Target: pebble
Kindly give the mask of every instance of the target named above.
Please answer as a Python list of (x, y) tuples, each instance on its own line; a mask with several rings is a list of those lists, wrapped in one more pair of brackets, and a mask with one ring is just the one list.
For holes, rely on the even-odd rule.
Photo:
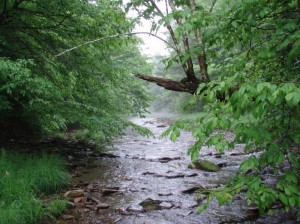
[(96, 205), (97, 209), (106, 209), (110, 207), (111, 206), (105, 203), (100, 203)]
[(66, 220), (74, 219), (74, 216), (70, 215), (62, 215), (62, 217), (65, 221)]
[(64, 195), (64, 197), (70, 197), (74, 198), (78, 197), (82, 197), (84, 193), (84, 190), (82, 189), (76, 189), (78, 190), (73, 190), (67, 191)]
[(136, 212), (143, 212), (144, 210), (142, 206), (138, 205), (134, 206), (135, 205), (131, 205), (131, 206), (127, 208), (127, 211)]
[(173, 204), (167, 202), (163, 202), (158, 205), (163, 209), (169, 209), (173, 207)]

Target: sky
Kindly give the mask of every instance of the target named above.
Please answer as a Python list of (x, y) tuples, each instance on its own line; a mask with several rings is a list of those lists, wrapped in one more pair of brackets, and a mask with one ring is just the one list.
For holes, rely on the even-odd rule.
[[(140, 46), (143, 54), (145, 54), (149, 56), (162, 55), (168, 55), (168, 51), (166, 48), (166, 44), (162, 41), (155, 37), (147, 35), (148, 34), (144, 34), (142, 35), (138, 35), (143, 41), (145, 43)], [(151, 27), (151, 23), (147, 21), (143, 21), (141, 25), (135, 27), (134, 32), (150, 32)], [(160, 29), (160, 30), (156, 35), (164, 39), (166, 39), (166, 37), (163, 29)]]
[[(162, 41), (155, 37), (145, 34), (141, 34), (137, 36), (140, 37), (143, 41), (145, 43), (140, 46), (142, 53), (148, 56), (152, 57), (156, 55), (160, 55), (162, 56), (167, 55), (169, 54), (167, 49), (166, 48), (166, 44)], [(137, 25), (133, 31), (134, 32), (150, 32), (151, 26), (151, 22), (144, 19), (141, 19), (141, 24)], [(161, 27), (156, 34), (158, 36), (166, 40), (166, 36), (164, 33), (168, 30), (164, 27)], [(127, 16), (132, 18), (136, 17), (136, 12), (130, 10), (127, 15)], [(164, 1), (162, 1), (158, 3), (158, 5), (163, 12), (164, 10)], [(128, 3), (130, 1), (128, 0), (123, 0), (124, 4)]]

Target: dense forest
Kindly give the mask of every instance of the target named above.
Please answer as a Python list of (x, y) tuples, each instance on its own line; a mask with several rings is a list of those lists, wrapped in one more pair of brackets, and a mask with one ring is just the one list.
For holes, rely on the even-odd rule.
[[(300, 109), (300, 0), (242, 0), (238, 1), (222, 0), (157, 0), (140, 1), (99, 0), (94, 1), (82, 0), (1, 0), (0, 7), (0, 115), (1, 141), (5, 141), (21, 133), (40, 138), (66, 132), (73, 125), (85, 131), (86, 136), (97, 144), (110, 141), (113, 137), (122, 135), (128, 126), (142, 134), (151, 136), (150, 131), (126, 119), (131, 116), (143, 116), (157, 91), (150, 92), (145, 88), (150, 81), (165, 89), (179, 93), (164, 96), (171, 97), (176, 105), (189, 105), (191, 112), (200, 112), (192, 122), (176, 121), (163, 134), (175, 142), (183, 130), (192, 133), (196, 140), (193, 146), (187, 149), (192, 161), (198, 160), (202, 146), (215, 147), (221, 154), (232, 149), (238, 144), (245, 144), (245, 152), (253, 154), (240, 164), (238, 173), (223, 187), (211, 190), (205, 202), (197, 209), (200, 214), (215, 197), (221, 205), (232, 201), (237, 193), (244, 192), (247, 200), (255, 204), (261, 214), (279, 210), (289, 211), (299, 209), (300, 203), (299, 179)], [(15, 156), (16, 161), (26, 160), (27, 167), (38, 163), (35, 156), (24, 159), (22, 155), (6, 155), (7, 147), (0, 153), (0, 197), (4, 202), (0, 204), (0, 215), (6, 223), (20, 223), (20, 219), (13, 219), (10, 215), (14, 208), (15, 197), (7, 196), (13, 193), (6, 184), (11, 180), (9, 173), (15, 170), (17, 178), (22, 175), (10, 160)], [(133, 31), (136, 24), (145, 19), (153, 23), (149, 34), (166, 42), (170, 53), (168, 57), (157, 60), (155, 69), (139, 48), (140, 40)], [(69, 184), (58, 178), (61, 183), (52, 189), (29, 182), (26, 189), (38, 189), (36, 194), (53, 193)], [(35, 223), (42, 220), (43, 206), (39, 204), (32, 217), (23, 219), (23, 223)], [(57, 215), (52, 207), (66, 207), (62, 201), (56, 200), (45, 209), (51, 217)], [(276, 183), (270, 187), (262, 176), (267, 174), (277, 175)], [(59, 172), (63, 172), (62, 161), (53, 157), (53, 164)], [(164, 26), (168, 32), (166, 38), (159, 37), (158, 30)], [(226, 131), (234, 133), (234, 140), (223, 137)], [(135, 11), (136, 18), (131, 18), (125, 14), (129, 11)], [(25, 176), (29, 179), (35, 179), (30, 174), (31, 167)], [(67, 173), (57, 175), (68, 181)], [(18, 208), (23, 209), (28, 206), (21, 203)], [(35, 198), (29, 201), (36, 205)]]

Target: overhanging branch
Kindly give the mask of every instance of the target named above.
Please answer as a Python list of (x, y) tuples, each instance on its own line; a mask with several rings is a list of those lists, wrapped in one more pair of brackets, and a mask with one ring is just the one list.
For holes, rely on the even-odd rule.
[[(142, 74), (136, 74), (135, 76), (140, 79), (157, 84), (157, 85), (162, 87), (168, 90), (180, 92), (186, 92), (191, 94), (195, 94), (197, 91), (198, 87), (201, 82), (197, 80), (197, 82), (190, 82), (186, 80), (188, 79), (184, 79), (180, 81), (176, 81), (168, 79), (157, 77), (150, 76)], [(226, 94), (230, 94), (228, 95), (230, 96), (241, 87), (238, 85), (235, 86), (230, 88), (226, 91), (222, 92), (217, 92), (216, 98), (220, 101), (225, 101), (226, 99)], [(206, 85), (200, 92), (196, 93), (201, 95), (204, 91), (208, 90)]]
[(162, 38), (152, 33), (148, 32), (130, 32), (132, 33), (115, 34), (117, 35), (106, 36), (92, 40), (84, 42), (84, 43), (78, 45), (71, 48), (67, 49), (60, 53), (54, 56), (57, 57), (58, 57), (68, 52), (72, 51), (81, 47), (95, 43), (106, 39), (119, 38), (126, 36), (134, 35), (145, 34), (152, 36), (162, 41), (167, 45), (176, 51), (176, 48), (171, 44)]

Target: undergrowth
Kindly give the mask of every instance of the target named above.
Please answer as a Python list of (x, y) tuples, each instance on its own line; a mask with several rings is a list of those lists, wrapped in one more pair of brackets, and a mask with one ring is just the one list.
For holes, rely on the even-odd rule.
[(47, 155), (38, 156), (36, 155), (24, 155), (17, 153), (12, 153), (1, 149), (0, 154), (0, 224), (29, 224), (40, 223), (43, 219), (48, 218), (56, 217), (62, 213), (66, 208), (66, 203), (57, 199), (47, 202), (40, 200), (41, 196), (59, 191), (67, 185), (69, 181), (69, 176), (65, 169), (64, 170), (63, 160), (55, 156)]

